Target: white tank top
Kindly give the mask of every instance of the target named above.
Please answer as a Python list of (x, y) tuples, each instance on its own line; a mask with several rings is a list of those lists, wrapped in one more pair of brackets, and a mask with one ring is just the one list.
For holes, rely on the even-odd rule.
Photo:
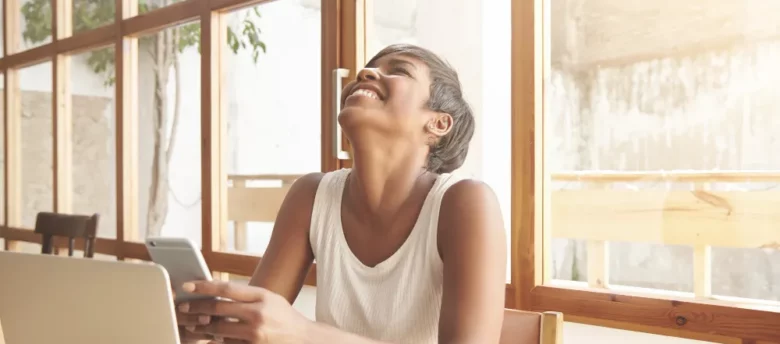
[(325, 174), (321, 180), (315, 197), (309, 236), (317, 267), (316, 320), (349, 332), (374, 339), (403, 343), (438, 343), (438, 326), (441, 304), (443, 277), (443, 265), (437, 249), (437, 234), (440, 204), (445, 191), (460, 179), (450, 174), (440, 175), (427, 195), (414, 228), (400, 248), (386, 260), (373, 267), (366, 266), (353, 254), (344, 237), (341, 220), (341, 202), (346, 179), (351, 170), (343, 169)]

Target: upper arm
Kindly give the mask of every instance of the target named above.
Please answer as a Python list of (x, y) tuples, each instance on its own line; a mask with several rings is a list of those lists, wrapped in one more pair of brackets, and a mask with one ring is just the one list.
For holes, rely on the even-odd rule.
[(322, 173), (313, 173), (304, 176), (295, 181), (286, 195), (277, 216), (269, 244), (251, 280), (250, 285), (262, 287), (282, 296), (292, 303), (299, 293), (314, 258), (309, 239), (309, 230), (314, 200), (319, 183), (323, 175)]
[(495, 343), (499, 341), (503, 319), (506, 276), (506, 236), (500, 209), (496, 196), (490, 187), (480, 181), (464, 180), (450, 187), (443, 197), (440, 213), (438, 242), (443, 264), (443, 291), (439, 330), (439, 343)]

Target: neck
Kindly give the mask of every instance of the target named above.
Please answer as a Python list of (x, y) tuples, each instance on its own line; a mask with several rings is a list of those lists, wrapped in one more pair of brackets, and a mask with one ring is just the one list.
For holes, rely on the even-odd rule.
[(348, 185), (350, 197), (355, 205), (361, 208), (372, 216), (382, 219), (390, 218), (396, 215), (399, 210), (409, 198), (421, 176), (425, 174), (424, 164), (426, 157), (423, 153), (403, 154), (387, 150), (376, 149), (372, 150), (360, 150), (356, 148), (353, 152), (353, 165)]

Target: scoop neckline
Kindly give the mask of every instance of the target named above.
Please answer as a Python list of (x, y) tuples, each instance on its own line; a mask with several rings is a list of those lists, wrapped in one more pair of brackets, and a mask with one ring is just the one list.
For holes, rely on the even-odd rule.
[(356, 256), (346, 239), (343, 227), (342, 216), (342, 204), (344, 192), (346, 191), (346, 181), (352, 170), (348, 169), (342, 176), (340, 183), (340, 190), (337, 203), (338, 209), (337, 226), (339, 241), (346, 251), (349, 259), (362, 270), (375, 272), (378, 271), (384, 271), (394, 266), (411, 244), (414, 236), (418, 235), (419, 229), (424, 212), (424, 210), (428, 207), (435, 189), (437, 189), (442, 179), (442, 175), (437, 175), (436, 179), (428, 192), (412, 229), (398, 249), (390, 256), (373, 266), (368, 266)]

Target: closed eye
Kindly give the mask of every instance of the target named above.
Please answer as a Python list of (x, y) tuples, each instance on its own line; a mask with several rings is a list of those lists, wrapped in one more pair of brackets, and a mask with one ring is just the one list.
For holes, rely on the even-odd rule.
[(393, 74), (400, 74), (405, 75), (409, 77), (412, 77), (411, 73), (407, 70), (401, 67), (396, 67), (391, 70), (392, 75)]

